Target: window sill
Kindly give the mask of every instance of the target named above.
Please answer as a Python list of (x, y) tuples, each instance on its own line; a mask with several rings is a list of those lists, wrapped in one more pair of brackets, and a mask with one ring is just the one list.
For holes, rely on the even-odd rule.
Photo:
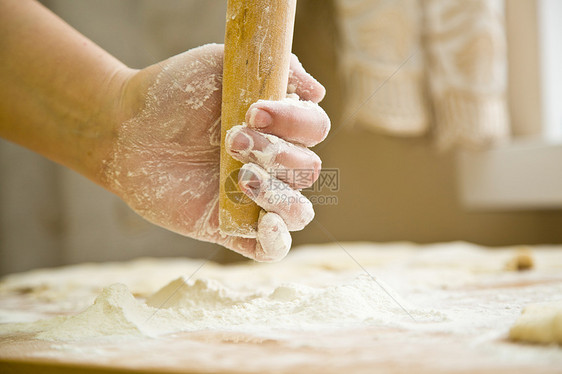
[(459, 189), (461, 200), (464, 207), (473, 210), (507, 210), (558, 209), (562, 208), (562, 141), (530, 140), (521, 140), (489, 150), (477, 152), (462, 151), (458, 152), (457, 163)]

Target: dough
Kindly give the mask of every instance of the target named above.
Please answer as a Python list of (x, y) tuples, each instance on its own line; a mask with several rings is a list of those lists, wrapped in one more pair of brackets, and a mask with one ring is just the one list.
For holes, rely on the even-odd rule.
[(534, 262), (533, 258), (532, 253), (529, 249), (525, 248), (520, 248), (515, 254), (506, 264), (506, 270), (513, 271), (523, 271), (532, 269), (534, 266)]
[(523, 311), (521, 315), (511, 329), (509, 335), (510, 339), (518, 341), (533, 343), (543, 343), (541, 344), (555, 343), (562, 344), (562, 301), (533, 304), (528, 305)]

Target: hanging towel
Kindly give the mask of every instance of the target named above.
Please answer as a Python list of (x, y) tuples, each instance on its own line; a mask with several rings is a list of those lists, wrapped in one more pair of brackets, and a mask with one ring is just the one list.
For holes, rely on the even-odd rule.
[(345, 79), (346, 99), (344, 118), (351, 118), (357, 123), (392, 134), (408, 136), (424, 134), (428, 125), (428, 115), (424, 92), (424, 71), (423, 56), (420, 52), (422, 14), (418, 0), (397, 0), (393, 1), (377, 0), (336, 0), (342, 42), (340, 56)]
[(509, 125), (506, 100), (507, 68), (503, 0), (336, 0), (341, 36), (341, 62), (346, 84), (346, 99), (344, 117), (368, 128), (399, 136), (412, 136), (425, 134), (432, 122), (434, 137), (440, 149), (449, 149), (456, 146), (480, 148), (503, 141), (509, 136)]

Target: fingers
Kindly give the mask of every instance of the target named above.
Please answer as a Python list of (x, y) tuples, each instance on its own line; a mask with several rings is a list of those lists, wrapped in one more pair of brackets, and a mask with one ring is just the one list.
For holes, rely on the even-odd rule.
[(277, 214), (269, 212), (269, 213), (262, 212), (262, 213), (258, 222), (258, 229), (256, 251), (256, 258), (260, 261), (266, 261), (270, 262), (274, 261), (278, 261), (285, 257), (289, 251), (291, 246), (292, 240), (287, 226), (281, 217)]
[(286, 224), (289, 231), (298, 231), (303, 229), (314, 217), (314, 212), (312, 203), (297, 190), (292, 189), (289, 185), (270, 175), (264, 169), (253, 163), (247, 163), (240, 169), (238, 182), (240, 189), (258, 205), (268, 212), (273, 212), (280, 216)]
[(272, 134), (291, 142), (295, 142), (308, 147), (314, 146), (325, 139), (329, 131), (331, 126), (329, 118), (323, 109), (315, 103), (296, 100), (287, 98), (279, 101), (269, 101), (261, 100), (251, 105), (246, 115), (246, 122), (249, 127), (264, 133)]
[(279, 261), (285, 257), (290, 250), (292, 241), (291, 236), (285, 223), (281, 217), (274, 213), (266, 213), (262, 211), (258, 223), (258, 230), (257, 239), (245, 238), (233, 236), (229, 236), (224, 238), (221, 244), (230, 249), (256, 261), (263, 262), (272, 262)]
[(287, 142), (282, 139), (272, 135), (264, 134), (258, 132), (250, 129), (246, 126), (239, 125), (234, 127), (228, 131), (225, 139), (226, 149), (232, 157), (244, 163), (252, 162), (273, 174), (279, 179), (288, 184), (293, 188), (301, 189), (309, 187), (317, 180), (321, 167), (321, 160), (316, 154), (307, 148)]
[(290, 66), (288, 88), (288, 93), (296, 93), (301, 99), (317, 103), (321, 101), (324, 97), (326, 92), (325, 88), (315, 79), (307, 73), (295, 55), (291, 56)]
[[(305, 71), (295, 55), (292, 55), (288, 85), (288, 93), (297, 95), (302, 101), (289, 98), (279, 101), (269, 101), (261, 100), (251, 105), (246, 115), (246, 126), (236, 126), (228, 132), (225, 141), (227, 150), (232, 157), (246, 164), (240, 170), (238, 183), (241, 190), (263, 209), (258, 222), (257, 239), (234, 237), (226, 237), (222, 244), (231, 249), (257, 261), (277, 261), (285, 257), (291, 247), (291, 237), (289, 231), (297, 231), (302, 229), (314, 218), (314, 212), (311, 202), (297, 190), (308, 187), (314, 183), (318, 177), (321, 165), (320, 157), (305, 147), (314, 146), (325, 139), (330, 129), (330, 121), (325, 111), (316, 104), (324, 98), (326, 92), (323, 86)], [(269, 174), (266, 170), (274, 171), (275, 175)]]

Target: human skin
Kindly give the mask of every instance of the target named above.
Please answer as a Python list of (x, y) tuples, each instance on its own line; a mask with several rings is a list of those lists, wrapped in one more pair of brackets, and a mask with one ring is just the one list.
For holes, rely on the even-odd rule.
[[(158, 225), (186, 236), (217, 243), (251, 258), (261, 261), (280, 260), (290, 248), (290, 230), (302, 229), (313, 217), (312, 205), (297, 191), (314, 183), (320, 169), (320, 158), (307, 148), (323, 140), (329, 131), (330, 120), (316, 104), (324, 97), (325, 89), (306, 72), (293, 56), (288, 87), (301, 99), (309, 101), (287, 100), (280, 102), (261, 101), (252, 105), (243, 126), (231, 134), (227, 150), (234, 157), (246, 163), (246, 180), (239, 183), (242, 190), (267, 211), (259, 221), (257, 238), (241, 238), (222, 234), (218, 228), (218, 188), (221, 89), (223, 46), (209, 45), (191, 50), (141, 70), (130, 69), (33, 0), (0, 0), (0, 82), (0, 136), (21, 145), (74, 170), (116, 194), (141, 216)], [(289, 170), (309, 169), (313, 171), (310, 181), (278, 180), (265, 171), (273, 166)], [(288, 186), (284, 193), (294, 203), (281, 202), (273, 204), (266, 198), (265, 189), (273, 181)], [(269, 153), (267, 166), (251, 155), (266, 148)], [(272, 141), (276, 147), (266, 147)]]

